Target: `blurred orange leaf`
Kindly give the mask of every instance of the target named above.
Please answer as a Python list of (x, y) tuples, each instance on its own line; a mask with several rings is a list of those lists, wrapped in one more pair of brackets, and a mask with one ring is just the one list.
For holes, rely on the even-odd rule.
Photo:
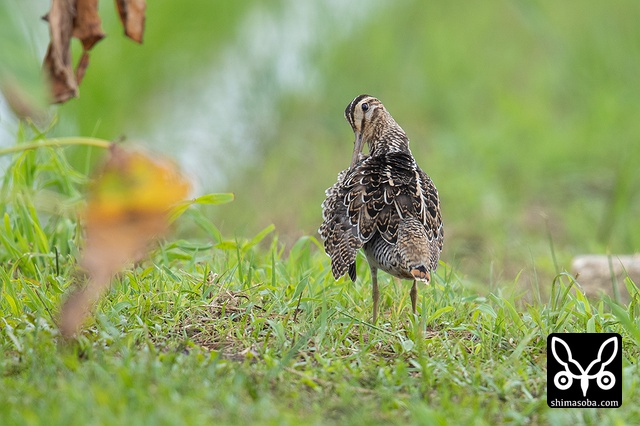
[(87, 286), (72, 293), (62, 307), (60, 322), (60, 328), (63, 335), (69, 337), (76, 333), (95, 302), (109, 285), (112, 277), (128, 262), (138, 260), (145, 256), (153, 238), (165, 233), (169, 225), (169, 214), (173, 206), (187, 197), (191, 185), (170, 161), (139, 151), (131, 151), (112, 145), (110, 155), (98, 177), (90, 187), (84, 218), (86, 242), (79, 264), (88, 274)]
[(124, 219), (147, 214), (166, 214), (173, 205), (183, 200), (187, 195), (190, 188), (189, 182), (184, 179), (173, 163), (162, 158), (153, 158), (141, 151), (132, 152), (113, 146), (109, 160), (105, 165), (101, 176), (91, 186), (87, 208), (85, 216), (87, 226), (95, 222), (108, 221), (119, 221)]

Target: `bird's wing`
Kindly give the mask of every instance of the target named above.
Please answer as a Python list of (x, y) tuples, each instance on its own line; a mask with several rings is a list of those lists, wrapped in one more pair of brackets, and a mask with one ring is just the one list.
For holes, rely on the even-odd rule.
[(357, 226), (357, 235), (365, 243), (377, 232), (389, 243), (395, 243), (399, 224), (403, 218), (415, 217), (425, 227), (429, 240), (442, 238), (442, 223), (438, 193), (431, 179), (419, 168), (410, 154), (403, 152), (392, 152), (382, 155), (368, 158), (357, 166), (353, 172), (345, 176), (343, 187), (347, 190), (344, 203), (347, 207), (351, 224)]
[(437, 190), (431, 179), (426, 173), (416, 166), (416, 178), (418, 182), (417, 188), (420, 190), (420, 196), (414, 199), (415, 209), (419, 212), (418, 216), (425, 228), (431, 247), (437, 248), (437, 252), (433, 250), (431, 269), (436, 269), (440, 253), (442, 251), (444, 239), (444, 230), (441, 213), (440, 202)]
[(411, 264), (421, 264), (431, 270), (436, 270), (443, 245), (444, 235), (438, 193), (431, 179), (417, 165), (411, 156), (406, 154), (388, 154), (387, 164), (391, 164), (393, 184), (400, 187), (400, 192), (393, 201), (397, 214), (391, 216), (391, 222), (398, 224), (389, 227), (398, 230), (397, 235), (386, 236), (381, 234), (389, 243), (395, 243), (405, 261)]
[(323, 214), (323, 222), (319, 229), (320, 235), (324, 242), (325, 250), (331, 259), (333, 276), (337, 279), (348, 272), (351, 279), (356, 280), (355, 262), (357, 251), (365, 243), (357, 236), (356, 227), (350, 222), (347, 210), (347, 206), (344, 202), (346, 192), (345, 181), (352, 170), (348, 169), (341, 172), (338, 176), (336, 184), (326, 190), (326, 198), (322, 204)]
[(400, 221), (404, 218), (415, 217), (424, 225), (428, 237), (438, 248), (437, 256), (431, 265), (434, 270), (442, 247), (443, 232), (438, 193), (432, 181), (416, 164), (410, 153), (395, 152), (377, 156), (367, 157), (353, 167), (340, 173), (337, 183), (326, 191), (327, 197), (323, 204), (323, 215), (324, 221), (319, 231), (325, 245), (325, 249), (331, 258), (333, 274), (337, 278), (348, 272), (352, 279), (356, 278), (354, 266), (357, 251), (378, 232), (383, 239), (392, 244), (396, 243)]
[(353, 172), (346, 177), (344, 186), (346, 191), (343, 202), (347, 208), (350, 223), (355, 227), (356, 235), (363, 243), (369, 241), (378, 231), (383, 238), (391, 243), (395, 242), (400, 218), (413, 214), (414, 208), (408, 196), (408, 190), (405, 186), (407, 171), (403, 160), (413, 161), (409, 155), (401, 159), (391, 155), (384, 155), (367, 158), (356, 166)]

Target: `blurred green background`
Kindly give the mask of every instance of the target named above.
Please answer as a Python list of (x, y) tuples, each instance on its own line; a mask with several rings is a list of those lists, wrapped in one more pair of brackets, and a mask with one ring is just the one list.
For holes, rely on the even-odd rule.
[[(173, 155), (198, 182), (198, 192), (234, 191), (236, 202), (210, 210), (225, 235), (249, 236), (273, 222), (282, 241), (289, 243), (304, 234), (314, 234), (320, 223), (323, 194), (350, 160), (353, 136), (343, 116), (344, 107), (358, 94), (368, 93), (381, 99), (410, 137), (412, 150), (420, 166), (431, 176), (439, 189), (446, 228), (444, 260), (470, 281), (491, 285), (515, 282), (548, 284), (556, 271), (551, 246), (555, 248), (558, 269), (569, 269), (572, 256), (583, 253), (632, 253), (640, 246), (640, 167), (640, 2), (633, 0), (611, 2), (505, 1), (480, 2), (460, 1), (247, 1), (239, 2), (196, 0), (188, 2), (149, 1), (144, 44), (140, 46), (124, 38), (112, 2), (100, 2), (106, 38), (91, 52), (91, 63), (80, 89), (80, 98), (54, 108), (58, 122), (50, 134), (61, 136), (79, 135), (132, 141)], [(50, 6), (47, 0), (9, 1), (2, 6), (0, 69), (17, 70), (21, 84), (38, 94), (33, 70), (38, 70), (47, 44), (47, 28), (40, 18)], [(0, 144), (11, 144), (12, 120), (5, 105), (0, 111)], [(80, 168), (88, 154), (75, 152)]]

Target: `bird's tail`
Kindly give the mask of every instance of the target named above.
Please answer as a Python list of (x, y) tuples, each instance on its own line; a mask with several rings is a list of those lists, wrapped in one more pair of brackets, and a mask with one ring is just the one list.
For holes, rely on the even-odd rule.
[(410, 266), (410, 273), (413, 275), (414, 279), (420, 281), (425, 282), (428, 284), (430, 281), (430, 271), (425, 265), (421, 264), (420, 265), (414, 266)]
[(424, 227), (420, 221), (413, 217), (403, 218), (399, 225), (398, 234), (398, 248), (408, 267), (408, 269), (414, 279), (428, 283), (430, 282), (431, 264), (430, 260), (432, 252), (427, 234)]

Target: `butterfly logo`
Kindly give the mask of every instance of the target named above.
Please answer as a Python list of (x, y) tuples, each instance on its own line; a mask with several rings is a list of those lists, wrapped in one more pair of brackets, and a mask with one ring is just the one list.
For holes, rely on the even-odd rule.
[[(585, 368), (578, 362), (573, 357), (571, 350), (565, 341), (560, 338), (554, 336), (551, 340), (551, 347), (553, 355), (557, 362), (564, 367), (564, 371), (558, 372), (554, 377), (553, 381), (557, 389), (565, 390), (571, 387), (574, 379), (579, 380), (583, 395), (585, 398), (588, 389), (590, 380), (595, 379), (599, 388), (603, 390), (609, 390), (615, 385), (616, 379), (613, 373), (604, 370), (614, 359), (618, 350), (618, 341), (616, 337), (612, 337), (603, 342), (598, 351), (597, 358), (593, 361)], [(612, 355), (605, 361), (602, 360), (605, 349), (608, 345), (613, 345)], [(570, 370), (570, 364), (576, 367), (580, 374), (576, 374)], [(597, 372), (591, 373), (598, 365), (599, 367)], [(567, 359), (563, 361), (563, 355), (567, 355)], [(560, 346), (564, 349), (564, 353), (560, 350)]]

